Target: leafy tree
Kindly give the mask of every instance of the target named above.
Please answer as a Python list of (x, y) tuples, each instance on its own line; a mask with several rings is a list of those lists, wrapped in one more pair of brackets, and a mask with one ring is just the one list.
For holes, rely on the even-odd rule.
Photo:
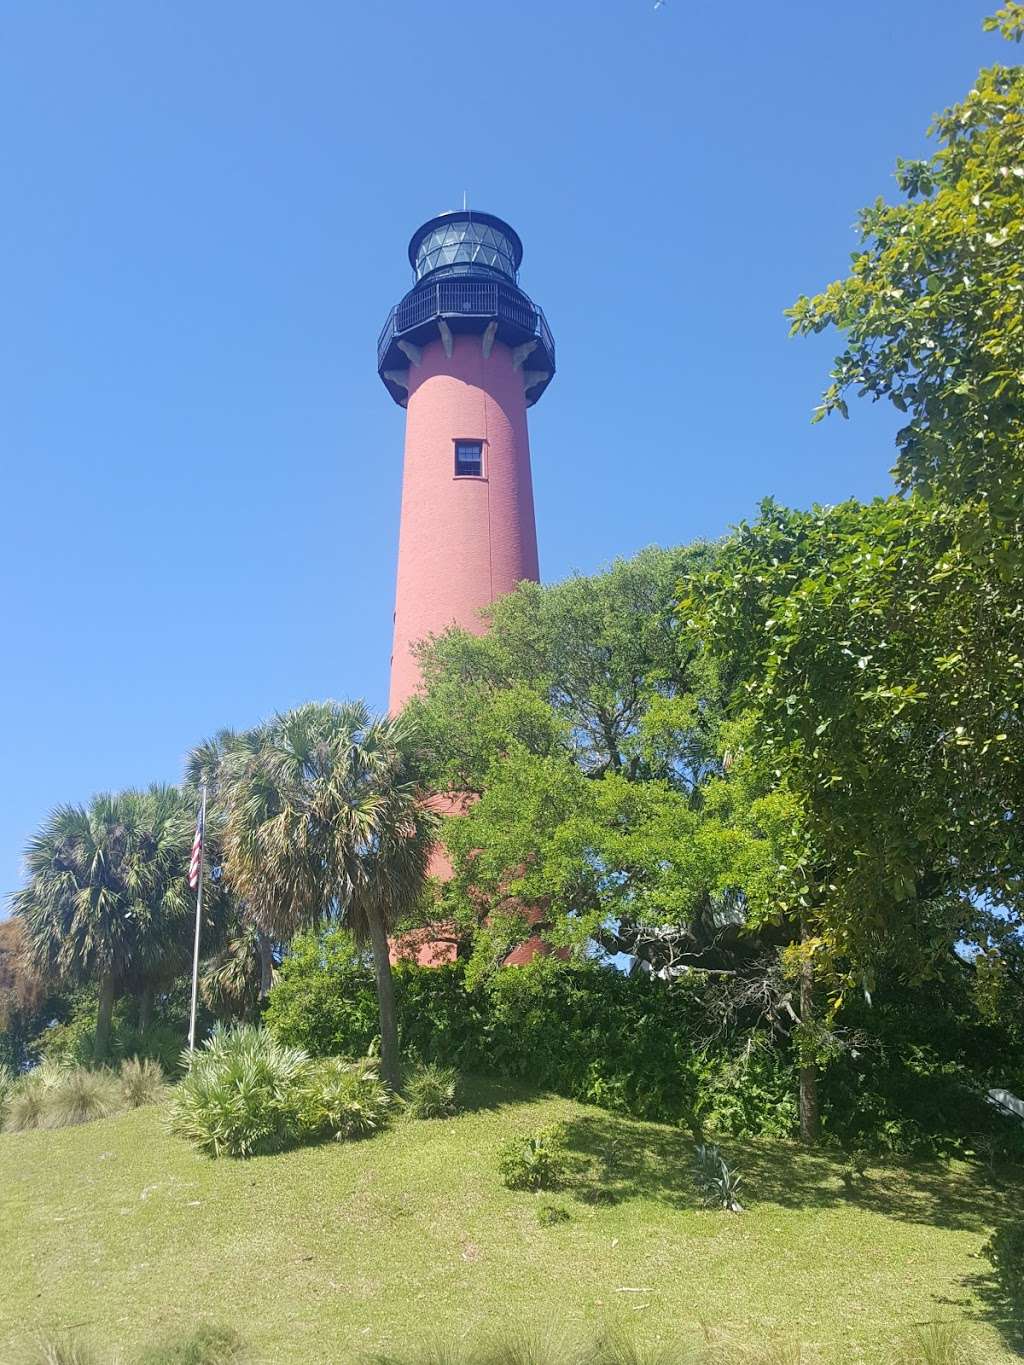
[(681, 626), (674, 604), (679, 575), (705, 573), (716, 560), (713, 547), (701, 545), (670, 551), (650, 550), (600, 576), (544, 587), (525, 585), (493, 606), (489, 631), (483, 638), (452, 630), (423, 651), (426, 694), (413, 704), (436, 781), (477, 797), (443, 831), (454, 874), (442, 891), (446, 907), (462, 926), (470, 949), (469, 983), (479, 981), (528, 933), (573, 957), (626, 954), (666, 980), (697, 971), (727, 981), (737, 1002), (729, 1019), (707, 1020), (709, 1046), (741, 1017), (748, 1023), (770, 1015), (780, 1035), (801, 1023), (790, 989), (778, 972), (778, 953), (798, 932), (779, 916), (778, 869), (793, 838), (794, 808), (783, 786), (754, 768), (743, 743), (751, 717), (725, 722), (721, 697), (728, 692), (730, 664), (701, 650), (699, 636)]
[[(738, 684), (731, 705), (759, 715), (749, 741), (749, 761), (783, 782), (797, 805), (799, 838), (786, 859), (782, 909), (801, 918), (805, 942), (800, 970), (831, 977), (837, 1000), (854, 983), (871, 991), (878, 970), (896, 971), (911, 983), (932, 977), (965, 940), (1001, 963), (1000, 988), (1012, 981), (1021, 921), (1022, 853), (1016, 817), (1022, 794), (1020, 695), (1024, 657), (1020, 577), (1024, 562), (1024, 251), (1024, 70), (997, 66), (982, 72), (966, 99), (934, 120), (938, 149), (928, 160), (897, 164), (898, 203), (878, 201), (861, 215), (862, 244), (849, 277), (790, 309), (797, 334), (837, 327), (847, 336), (817, 417), (846, 409), (849, 390), (889, 400), (909, 418), (897, 437), (896, 478), (905, 496), (797, 513), (766, 503), (754, 525), (740, 527), (709, 574), (684, 586), (684, 610), (712, 656), (728, 658)], [(1019, 40), (1024, 8), (1008, 4), (985, 25)]]
[(372, 950), (380, 1015), (382, 1072), (389, 1084), (398, 1085), (398, 1046), (388, 934), (424, 894), (431, 845), (436, 837), (437, 821), (411, 766), (409, 722), (372, 716), (363, 704), (309, 703), (243, 735), (227, 748), (221, 774), (221, 795), (225, 810), (225, 875), (231, 890), (243, 901), (254, 923), (265, 933), (281, 940), (324, 919), (339, 919)]
[(694, 638), (680, 639), (675, 617), (675, 588), (680, 577), (711, 566), (715, 547), (700, 542), (678, 550), (649, 549), (595, 577), (576, 576), (556, 585), (525, 584), (490, 606), (486, 636), (451, 630), (420, 648), (427, 698), (411, 702), (436, 785), (447, 791), (479, 793), (487, 786), (491, 763), (516, 741), (535, 754), (569, 754), (580, 771), (595, 778), (612, 771), (634, 781), (660, 776), (682, 791), (695, 791), (719, 759), (716, 726), (721, 683), (698, 652)]
[(803, 834), (789, 865), (785, 905), (812, 920), (825, 932), (832, 955), (869, 980), (876, 958), (898, 958), (909, 978), (920, 979), (958, 940), (979, 933), (979, 901), (1019, 915), (1023, 848), (1014, 815), (1024, 797), (1021, 698), (1024, 664), (1024, 611), (1016, 589), (961, 549), (962, 508), (897, 497), (800, 513), (766, 503), (756, 524), (742, 527), (723, 550), (718, 568), (690, 597), (714, 650), (726, 653), (745, 679), (736, 705), (755, 705), (760, 723), (751, 738), (761, 763), (781, 773), (798, 803)]
[[(894, 472), (901, 488), (971, 505), (976, 515), (956, 525), (963, 549), (993, 562), (1000, 572), (1014, 577), (1024, 570), (1024, 82), (1024, 67), (997, 65), (981, 71), (966, 99), (937, 116), (930, 130), (940, 145), (929, 159), (897, 163), (896, 181), (904, 197), (893, 205), (879, 199), (859, 216), (863, 248), (854, 256), (851, 275), (813, 298), (801, 297), (790, 311), (794, 333), (819, 332), (834, 325), (848, 338), (816, 418), (837, 410), (847, 416), (846, 394), (852, 391), (890, 400), (909, 420), (897, 435), (898, 459)], [(1024, 21), (1020, 4), (1007, 5), (985, 25), (1019, 41)]]
[(149, 790), (96, 795), (87, 807), (68, 805), (57, 807), (31, 841), (26, 852), (28, 881), (13, 897), (13, 911), (22, 924), (28, 958), (43, 978), (77, 985), (98, 984), (95, 1056), (102, 1059), (108, 1052), (113, 1006), (121, 992), (166, 972), (169, 960), (181, 965), (188, 951), (191, 903), (187, 880), (193, 816), (192, 809), (175, 787), (153, 786)]

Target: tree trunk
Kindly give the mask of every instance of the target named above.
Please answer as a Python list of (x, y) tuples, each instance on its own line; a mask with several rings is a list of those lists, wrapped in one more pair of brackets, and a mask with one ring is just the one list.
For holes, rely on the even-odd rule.
[(98, 1004), (94, 1045), (95, 1060), (101, 1062), (106, 1060), (109, 1054), (112, 1023), (112, 1015), (115, 998), (115, 987), (113, 973), (107, 973), (101, 978)]
[[(809, 1146), (817, 1143), (819, 1131), (818, 1067), (815, 1061), (805, 1055), (800, 1067), (799, 1080), (799, 1113), (801, 1141)], [(805, 1029), (810, 1030), (814, 1017), (814, 994), (813, 965), (810, 957), (805, 957), (801, 965), (800, 980), (800, 1017)], [(805, 943), (809, 937), (806, 925), (801, 920), (801, 941)]]
[(398, 1035), (389, 945), (386, 931), (381, 917), (374, 911), (367, 915), (374, 963), (381, 1032), (381, 1074), (386, 1083), (397, 1090), (400, 1082)]
[(266, 1000), (273, 984), (273, 954), (271, 940), (261, 931), (257, 931), (257, 939), (260, 968), (260, 980), (259, 999), (262, 1005)]
[(142, 989), (140, 993), (138, 1007), (138, 1030), (143, 1034), (150, 1026), (152, 1015), (154, 993), (152, 987), (147, 986)]

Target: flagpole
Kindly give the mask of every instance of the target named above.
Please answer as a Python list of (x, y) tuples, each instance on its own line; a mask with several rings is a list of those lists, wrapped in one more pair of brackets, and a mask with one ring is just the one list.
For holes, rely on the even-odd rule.
[(199, 871), (197, 889), (191, 998), (190, 1021), (188, 1039), (188, 1048), (190, 1052), (194, 1051), (198, 985), (204, 866), (205, 858), (205, 829), (207, 794), (207, 786), (204, 780), (201, 785), (201, 802), (200, 825), (201, 830)]

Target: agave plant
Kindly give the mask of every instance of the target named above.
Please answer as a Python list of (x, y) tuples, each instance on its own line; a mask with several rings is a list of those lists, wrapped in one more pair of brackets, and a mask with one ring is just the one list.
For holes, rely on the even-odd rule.
[(702, 1203), (705, 1207), (722, 1209), (736, 1213), (743, 1211), (738, 1198), (738, 1191), (742, 1177), (733, 1169), (728, 1166), (717, 1144), (701, 1144), (696, 1147), (693, 1170), (693, 1180)]

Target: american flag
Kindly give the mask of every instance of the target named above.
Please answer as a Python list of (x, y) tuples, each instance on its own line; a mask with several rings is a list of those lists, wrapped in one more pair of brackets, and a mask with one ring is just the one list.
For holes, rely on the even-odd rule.
[(192, 848), (188, 878), (190, 889), (196, 889), (199, 882), (202, 857), (204, 830), (204, 809), (201, 809), (197, 822), (194, 840)]

